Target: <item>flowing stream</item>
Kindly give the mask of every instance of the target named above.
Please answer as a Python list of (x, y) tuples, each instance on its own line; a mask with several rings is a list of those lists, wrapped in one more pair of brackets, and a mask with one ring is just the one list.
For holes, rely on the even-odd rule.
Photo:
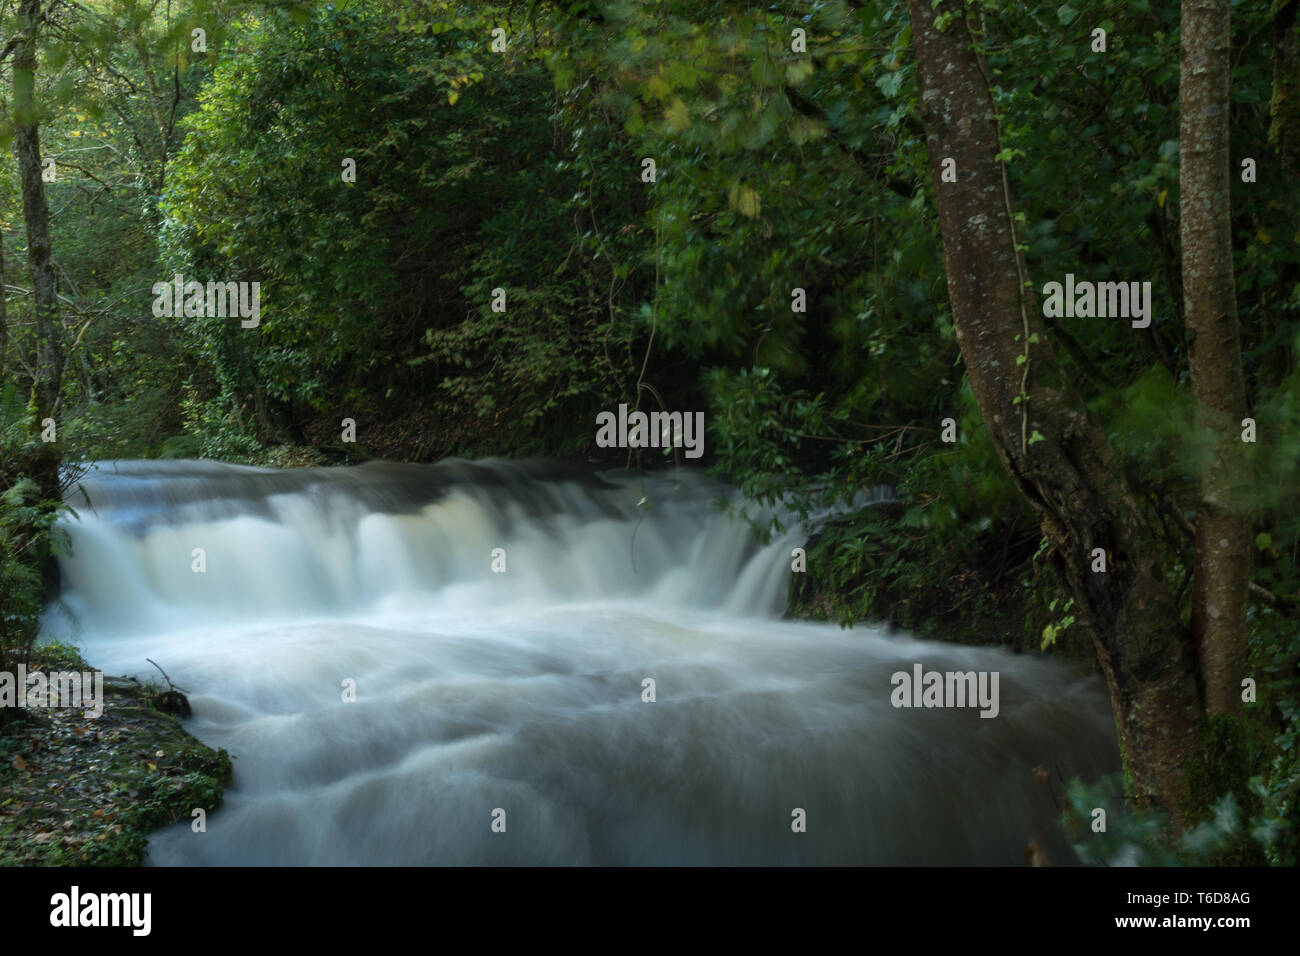
[[(1056, 863), (1071, 859), (1054, 826), (1054, 798), (1031, 770), (1048, 766), (1059, 799), (1058, 776), (1094, 778), (1119, 764), (1103, 685), (1032, 655), (919, 641), (879, 629), (782, 620), (797, 532), (758, 547), (748, 527), (710, 505), (726, 489), (691, 472), (631, 478), (547, 464), (496, 461), (277, 470), (176, 461), (100, 463), (71, 493), (73, 554), (62, 559), (63, 601), (46, 616), (45, 631), (81, 642), (88, 660), (106, 673), (156, 677), (150, 657), (191, 694), (190, 732), (234, 756), (235, 780), (201, 834), (184, 821), (153, 835), (150, 864), (1018, 864), (1037, 833)], [(898, 708), (891, 703), (892, 673), (925, 670), (998, 672), (1000, 702), (994, 719), (967, 708)]]

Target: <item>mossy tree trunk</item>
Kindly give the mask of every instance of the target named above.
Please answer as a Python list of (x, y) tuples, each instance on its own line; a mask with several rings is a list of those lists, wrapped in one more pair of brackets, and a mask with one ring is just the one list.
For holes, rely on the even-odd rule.
[[(47, 419), (57, 420), (60, 403), (64, 355), (49, 223), (49, 213), (42, 175), (39, 133), (39, 120), (35, 97), (38, 37), (42, 18), (41, 0), (22, 0), (19, 10), (21, 34), (15, 47), (13, 69), (15, 144), (20, 176), (35, 316), (37, 357), (34, 391), (37, 410), (37, 428)], [(60, 494), (57, 442), (42, 442), (38, 455), (28, 471), (40, 487), (45, 500), (56, 500)]]
[[(1204, 784), (1188, 767), (1204, 766), (1203, 712), (1192, 638), (1164, 575), (1156, 539), (1115, 451), (1056, 362), (1013, 227), (994, 106), (987, 78), (959, 1), (909, 0), (923, 123), (935, 189), (953, 319), (971, 386), (1005, 468), (1040, 517), (1059, 567), (1088, 623), (1109, 689), (1126, 766), (1139, 799), (1162, 806), (1183, 826), (1205, 802)], [(956, 182), (943, 182), (945, 159), (955, 160)], [(1106, 571), (1093, 571), (1097, 548), (1106, 554)]]
[(1240, 684), (1245, 668), (1252, 534), (1241, 491), (1247, 478), (1240, 427), (1247, 408), (1238, 323), (1231, 240), (1229, 125), (1230, 37), (1230, 0), (1183, 0), (1181, 21), (1180, 132), (1180, 227), (1183, 295), (1188, 344), (1191, 388), (1196, 404), (1196, 427), (1213, 435), (1213, 454), (1198, 482), (1192, 622), (1207, 710), (1212, 714), (1235, 714), (1241, 710)]

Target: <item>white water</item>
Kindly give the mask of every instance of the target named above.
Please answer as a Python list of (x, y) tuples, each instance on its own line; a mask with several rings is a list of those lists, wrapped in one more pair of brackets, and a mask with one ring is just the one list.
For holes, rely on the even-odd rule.
[[(47, 616), (46, 631), (80, 639), (90, 662), (110, 674), (154, 675), (148, 656), (191, 693), (191, 732), (235, 757), (235, 782), (201, 834), (182, 822), (153, 836), (148, 861), (157, 864), (296, 864), (1021, 863), (1025, 845), (1056, 816), (1049, 789), (1031, 776), (1035, 765), (1092, 778), (1118, 763), (1103, 688), (1034, 657), (781, 619), (797, 533), (758, 549), (747, 527), (709, 508), (720, 488), (695, 476), (615, 479), (502, 462), (269, 471), (195, 462), (106, 463), (69, 496), (82, 517), (69, 525), (75, 553), (62, 561), (66, 609)], [(973, 709), (894, 709), (889, 675), (916, 662), (931, 670), (994, 670), (1000, 672), (1000, 713), (985, 720)], [(493, 548), (505, 548), (506, 574), (492, 573)], [(794, 808), (806, 810), (807, 833), (790, 830)], [(643, 678), (655, 679), (657, 701), (642, 701)], [(194, 548), (206, 550), (206, 573), (192, 571)], [(506, 833), (491, 832), (496, 808), (506, 810)], [(343, 680), (356, 680), (356, 701), (343, 702)], [(1049, 854), (1069, 855), (1048, 829)]]

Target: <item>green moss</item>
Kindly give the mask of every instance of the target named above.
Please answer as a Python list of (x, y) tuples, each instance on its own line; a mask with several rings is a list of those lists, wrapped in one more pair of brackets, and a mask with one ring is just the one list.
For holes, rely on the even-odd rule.
[[(1193, 824), (1211, 820), (1214, 804), (1224, 796), (1231, 795), (1248, 818), (1260, 802), (1249, 786), (1251, 771), (1251, 737), (1245, 718), (1215, 713), (1204, 718), (1201, 734), (1202, 749), (1186, 762), (1186, 785), (1183, 807), (1185, 818)], [(1205, 865), (1263, 865), (1265, 861), (1261, 848), (1243, 827), (1206, 861)]]
[(1136, 792), (1136, 787), (1131, 768), (1130, 760), (1123, 735), (1117, 732), (1116, 739), (1121, 759), (1121, 770), (1124, 789), (1123, 793), (1131, 794)]
[[(229, 754), (206, 746), (184, 730), (179, 720), (152, 707), (157, 688), (142, 684), (118, 689), (105, 688), (104, 711), (100, 718), (89, 721), (78, 711), (20, 711), (20, 718), (9, 723), (0, 745), (0, 865), (97, 866), (135, 866), (144, 860), (149, 832), (180, 820), (189, 820), (195, 807), (210, 811), (219, 805), (232, 772)], [(29, 668), (47, 670), (92, 670), (70, 644), (49, 643), (35, 650)]]

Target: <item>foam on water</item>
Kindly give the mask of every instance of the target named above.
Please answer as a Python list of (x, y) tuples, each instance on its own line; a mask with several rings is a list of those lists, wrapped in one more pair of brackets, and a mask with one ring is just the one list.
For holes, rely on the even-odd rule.
[[(759, 548), (748, 527), (710, 506), (724, 488), (693, 474), (622, 478), (544, 464), (452, 461), (430, 466), (389, 464), (277, 471), (195, 462), (106, 462), (69, 495), (81, 518), (68, 523), (75, 551), (62, 560), (64, 601), (47, 616), (46, 632), (80, 638), (92, 663), (108, 672), (151, 676), (150, 656), (192, 694), (191, 732), (235, 756), (235, 783), (200, 835), (181, 822), (151, 839), (149, 861), (158, 864), (755, 863), (1021, 863), (1025, 846), (1056, 814), (1048, 789), (1031, 776), (1035, 765), (1092, 778), (1117, 766), (1114, 731), (1101, 684), (1027, 655), (917, 641), (878, 630), (781, 620), (797, 528)], [(982, 720), (974, 709), (895, 709), (889, 676), (918, 662), (928, 670), (999, 671), (1000, 715)], [(806, 810), (807, 833), (791, 832), (793, 809)], [(496, 808), (506, 810), (506, 833), (490, 829)], [(656, 681), (656, 702), (642, 701), (643, 679)], [(342, 681), (356, 680), (356, 701), (342, 701)], [(192, 571), (195, 548), (205, 551), (206, 573)], [(506, 574), (492, 572), (496, 548), (504, 549)], [(1049, 837), (1049, 853), (1065, 858), (1064, 843)]]

